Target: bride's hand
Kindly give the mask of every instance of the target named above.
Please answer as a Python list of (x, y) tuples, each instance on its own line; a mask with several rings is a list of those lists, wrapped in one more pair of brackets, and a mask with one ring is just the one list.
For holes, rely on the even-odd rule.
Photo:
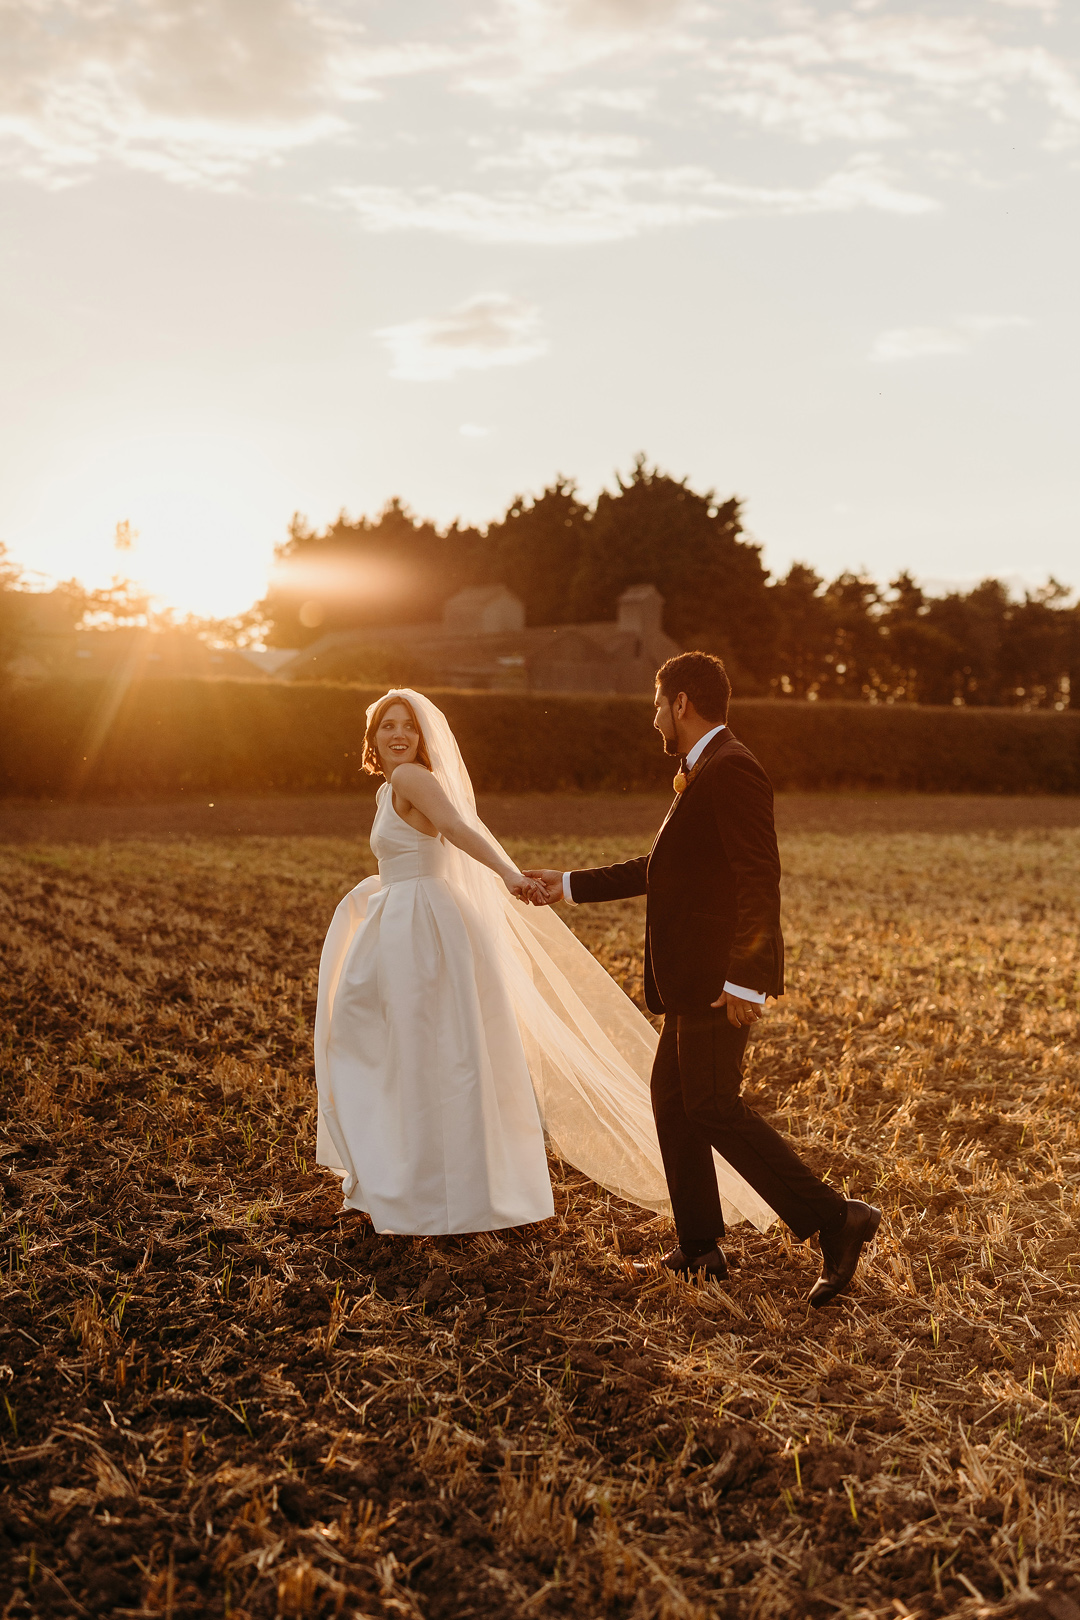
[(522, 903), (545, 904), (542, 884), (523, 874), (515, 873), (504, 878), (504, 883), (511, 894)]

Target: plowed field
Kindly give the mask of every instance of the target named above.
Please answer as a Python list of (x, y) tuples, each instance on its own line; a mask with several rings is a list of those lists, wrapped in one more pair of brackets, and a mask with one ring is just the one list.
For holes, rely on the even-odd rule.
[[(737, 1266), (729, 1287), (635, 1278), (630, 1259), (659, 1253), (671, 1230), (555, 1164), (557, 1219), (507, 1236), (413, 1240), (376, 1237), (361, 1217), (339, 1215), (337, 1181), (315, 1168), (310, 1039), (319, 943), (336, 899), (371, 865), (365, 848), (341, 836), (29, 845), (0, 851), (0, 1041), (5, 1117), (0, 1152), (0, 1603), (3, 1615), (467, 1617), (928, 1616), (1080, 1616), (1080, 1057), (1077, 1008), (1080, 832), (1044, 830), (792, 833), (783, 845), (792, 991), (757, 1029), (747, 1087), (819, 1170), (885, 1208), (884, 1227), (845, 1304), (815, 1314), (804, 1305), (818, 1266), (815, 1247), (736, 1227), (726, 1245)], [(632, 995), (640, 996), (641, 906), (575, 909), (567, 917)], [(640, 851), (639, 837), (516, 843), (521, 862), (571, 865)]]

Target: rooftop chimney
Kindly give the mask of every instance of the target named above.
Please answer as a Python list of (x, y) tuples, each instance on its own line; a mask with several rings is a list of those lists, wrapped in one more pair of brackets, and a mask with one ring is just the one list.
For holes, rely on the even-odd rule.
[(619, 596), (617, 604), (617, 624), (620, 629), (633, 632), (638, 638), (640, 650), (644, 651), (645, 647), (652, 637), (661, 633), (664, 599), (653, 584), (640, 584), (628, 588)]

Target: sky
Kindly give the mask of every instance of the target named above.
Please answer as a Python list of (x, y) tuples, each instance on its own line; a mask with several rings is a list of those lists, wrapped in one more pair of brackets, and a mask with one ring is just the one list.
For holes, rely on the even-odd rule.
[[(743, 498), (746, 525), (774, 575), (801, 559), (829, 578), (846, 568), (956, 582), (997, 574), (1034, 586), (1051, 574), (1080, 587), (1080, 472), (1074, 378), (1080, 373), (1080, 11), (1066, 0), (804, 0), (414, 0), (0, 0), (0, 541), (38, 580), (132, 575), (181, 612), (235, 614), (259, 597), (293, 511), (322, 527), (342, 511), (373, 514), (395, 494), (421, 516), (483, 524), (563, 473), (590, 499), (639, 453), (696, 488)], [(138, 536), (129, 552), (113, 545), (120, 521)]]

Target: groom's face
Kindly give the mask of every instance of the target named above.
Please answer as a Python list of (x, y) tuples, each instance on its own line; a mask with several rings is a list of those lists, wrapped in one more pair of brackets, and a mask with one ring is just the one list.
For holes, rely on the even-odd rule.
[(670, 703), (657, 684), (654, 694), (654, 727), (663, 739), (665, 754), (677, 756), (679, 752), (676, 736), (676, 726)]

